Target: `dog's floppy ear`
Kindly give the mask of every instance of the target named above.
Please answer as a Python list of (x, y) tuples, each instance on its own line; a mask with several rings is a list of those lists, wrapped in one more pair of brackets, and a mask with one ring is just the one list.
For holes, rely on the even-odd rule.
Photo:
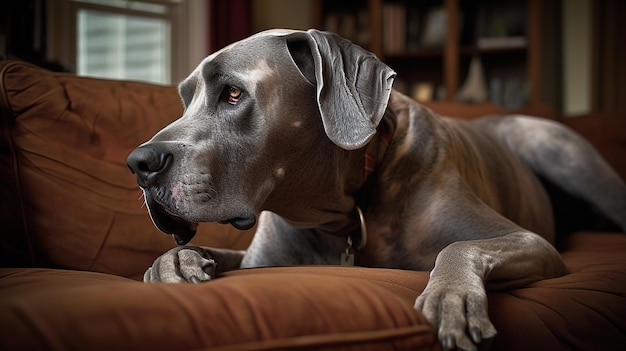
[(377, 59), (375, 55), (354, 44), (332, 33), (311, 30), (295, 34), (287, 38), (288, 49), (294, 61), (304, 76), (317, 87), (317, 100), (325, 131), (330, 140), (343, 149), (352, 150), (364, 147), (374, 134), (387, 106), (395, 74), (393, 70)]

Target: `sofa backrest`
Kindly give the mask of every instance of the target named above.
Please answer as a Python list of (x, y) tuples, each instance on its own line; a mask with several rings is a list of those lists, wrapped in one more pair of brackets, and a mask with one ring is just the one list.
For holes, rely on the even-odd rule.
[(599, 114), (590, 114), (582, 116), (563, 118), (561, 122), (585, 137), (589, 141), (590, 141), (599, 152), (611, 165), (615, 169), (622, 179), (626, 181), (626, 116), (610, 116)]
[[(181, 115), (182, 105), (175, 88), (142, 83), (86, 78), (69, 74), (53, 73), (22, 62), (5, 61), (0, 64), (0, 98), (2, 133), (0, 141), (0, 258), (3, 266), (50, 266), (103, 272), (138, 278), (157, 256), (175, 245), (173, 239), (157, 230), (150, 221), (135, 179), (126, 166), (126, 159), (129, 153), (163, 127)], [(251, 240), (252, 231), (240, 232), (229, 226), (214, 224), (202, 224), (193, 244), (241, 249), (245, 249)]]

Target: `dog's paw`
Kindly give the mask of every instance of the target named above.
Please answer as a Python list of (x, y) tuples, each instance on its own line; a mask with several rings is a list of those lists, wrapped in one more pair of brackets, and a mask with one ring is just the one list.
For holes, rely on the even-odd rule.
[(215, 276), (216, 266), (216, 262), (202, 249), (198, 247), (186, 246), (173, 248), (156, 259), (153, 264), (144, 274), (144, 282), (184, 283), (185, 282), (198, 283), (210, 280)]
[(487, 301), (486, 293), (482, 285), (439, 282), (431, 280), (422, 294), (416, 299), (415, 308), (422, 313), (437, 330), (439, 339), (444, 350), (460, 349), (470, 351), (477, 350), (479, 345), (485, 340), (492, 338), (498, 333), (488, 318)]

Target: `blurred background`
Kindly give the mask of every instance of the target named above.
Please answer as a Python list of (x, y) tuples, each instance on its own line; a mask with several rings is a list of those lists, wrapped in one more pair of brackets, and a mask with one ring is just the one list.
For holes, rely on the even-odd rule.
[(21, 59), (55, 70), (103, 78), (136, 80), (168, 85), (178, 83), (208, 54), (230, 43), (262, 30), (271, 28), (320, 29), (333, 31), (368, 49), (398, 72), (395, 88), (423, 102), (495, 105), (504, 109), (554, 117), (597, 114), (626, 119), (626, 1), (617, 0), (333, 0), (37, 0), (11, 0), (0, 3), (0, 58), (5, 59)]

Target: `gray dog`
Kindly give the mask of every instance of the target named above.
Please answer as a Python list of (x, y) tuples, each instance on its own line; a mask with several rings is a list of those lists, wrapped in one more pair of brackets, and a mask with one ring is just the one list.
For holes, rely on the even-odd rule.
[[(331, 33), (275, 30), (257, 34), (209, 56), (178, 86), (185, 108), (184, 115), (130, 154), (128, 163), (143, 190), (151, 218), (160, 230), (172, 234), (179, 246), (160, 256), (144, 275), (145, 282), (205, 282), (219, 272), (244, 267), (283, 265), (356, 263), (360, 265), (432, 271), (427, 286), (414, 305), (437, 328), (443, 348), (476, 349), (476, 344), (497, 334), (488, 317), (485, 287), (512, 288), (566, 273), (566, 268), (552, 243), (555, 237), (551, 204), (538, 176), (593, 204), (604, 215), (626, 231), (626, 184), (585, 140), (555, 122), (524, 116), (489, 118), (471, 122), (442, 118), (391, 88), (396, 73), (369, 52)], [(247, 252), (185, 246), (192, 238), (199, 222), (218, 221), (243, 229), (254, 227), (258, 215), (258, 230)]]

